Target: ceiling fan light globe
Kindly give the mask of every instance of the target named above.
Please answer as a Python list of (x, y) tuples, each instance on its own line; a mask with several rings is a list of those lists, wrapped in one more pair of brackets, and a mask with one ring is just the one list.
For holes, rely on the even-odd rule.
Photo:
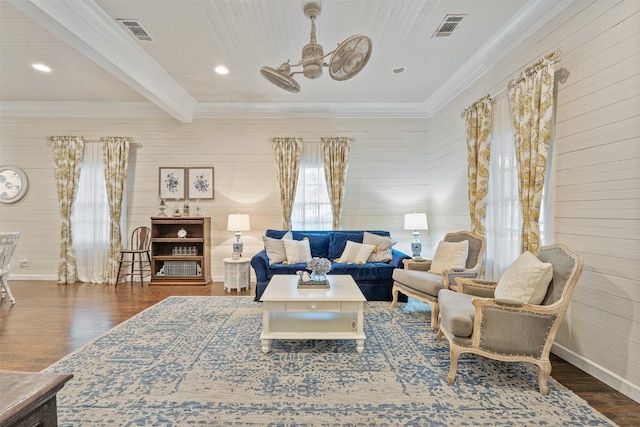
[(305, 65), (303, 69), (303, 75), (307, 78), (312, 79), (316, 79), (322, 76), (323, 72), (322, 67), (323, 66), (316, 63), (310, 63), (306, 65)]

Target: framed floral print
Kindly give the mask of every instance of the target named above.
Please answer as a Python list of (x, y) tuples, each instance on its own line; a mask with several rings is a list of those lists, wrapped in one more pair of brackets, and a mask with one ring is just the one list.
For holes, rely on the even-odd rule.
[(190, 167), (188, 170), (188, 180), (187, 184), (188, 192), (188, 198), (193, 199), (214, 199), (214, 167)]
[(186, 168), (182, 167), (159, 167), (159, 187), (160, 189), (159, 194), (161, 199), (185, 199), (185, 183), (186, 181), (185, 176)]

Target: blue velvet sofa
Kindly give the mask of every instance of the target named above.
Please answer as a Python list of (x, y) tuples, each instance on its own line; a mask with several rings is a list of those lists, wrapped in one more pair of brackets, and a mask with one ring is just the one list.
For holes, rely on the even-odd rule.
[[(393, 270), (397, 268), (403, 268), (402, 260), (410, 257), (404, 253), (392, 248), (392, 259), (387, 262), (381, 262), (358, 264), (335, 263), (334, 260), (340, 257), (345, 247), (347, 240), (362, 243), (364, 230), (342, 230), (338, 231), (292, 231), (293, 239), (298, 241), (308, 237), (312, 256), (326, 258), (332, 262), (332, 268), (329, 274), (347, 274), (351, 275), (368, 301), (392, 301), (391, 291), (393, 286)], [(306, 264), (270, 264), (265, 248), (252, 257), (251, 263), (256, 275), (256, 291), (255, 300), (259, 301), (270, 280), (274, 275), (283, 274), (294, 275), (297, 271), (306, 269)], [(270, 229), (265, 232), (266, 237), (280, 239), (288, 232), (284, 230), (274, 230)], [(370, 233), (385, 236), (390, 236), (389, 231), (371, 230), (365, 230)]]

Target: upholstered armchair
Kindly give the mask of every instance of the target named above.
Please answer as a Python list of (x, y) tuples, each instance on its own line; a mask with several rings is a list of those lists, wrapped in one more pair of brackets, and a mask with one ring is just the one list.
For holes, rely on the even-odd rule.
[[(405, 269), (395, 269), (392, 276), (394, 281), (392, 292), (392, 308), (397, 305), (399, 293), (426, 303), (431, 307), (431, 326), (433, 330), (437, 329), (439, 305), (438, 300), (438, 292), (443, 289), (456, 288), (455, 278), (475, 278), (480, 274), (485, 246), (485, 241), (482, 236), (466, 231), (460, 231), (446, 234), (442, 242), (455, 243), (468, 242), (468, 249), (466, 253), (466, 257), (457, 267), (447, 268), (447, 264), (454, 265), (449, 257), (445, 256), (441, 263), (439, 259), (441, 254), (446, 255), (441, 251), (442, 243), (438, 246), (433, 260), (427, 260), (419, 263), (424, 271)], [(437, 263), (445, 269), (437, 268)]]
[[(533, 258), (537, 258), (528, 252), (522, 255), (507, 270), (498, 283), (473, 279), (456, 279), (458, 286), (457, 292), (445, 289), (439, 292), (440, 312), (440, 327), (437, 337), (446, 336), (450, 347), (450, 368), (447, 379), (451, 385), (455, 380), (459, 355), (466, 353), (475, 353), (494, 360), (528, 362), (538, 365), (539, 371), (538, 380), (540, 393), (545, 394), (549, 392), (548, 381), (551, 371), (549, 356), (552, 345), (570, 301), (572, 293), (583, 268), (583, 258), (562, 244), (555, 244), (541, 248), (537, 256), (541, 264), (522, 263), (525, 254)], [(531, 302), (523, 302), (522, 298), (530, 298)], [(505, 291), (505, 285), (513, 286)]]

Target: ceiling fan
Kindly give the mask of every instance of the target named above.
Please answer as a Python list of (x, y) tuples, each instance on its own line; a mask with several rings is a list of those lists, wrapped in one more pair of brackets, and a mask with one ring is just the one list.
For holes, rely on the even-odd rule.
[[(369, 37), (362, 35), (354, 35), (341, 42), (336, 49), (324, 55), (323, 47), (316, 42), (316, 31), (315, 20), (320, 14), (320, 4), (313, 2), (304, 5), (304, 13), (311, 21), (311, 31), (309, 44), (305, 45), (302, 50), (302, 58), (298, 63), (291, 65), (288, 60), (277, 68), (263, 66), (260, 70), (262, 76), (275, 85), (285, 90), (295, 93), (300, 92), (300, 85), (292, 76), (296, 74), (301, 74), (310, 79), (319, 78), (323, 72), (323, 67), (328, 67), (331, 78), (340, 81), (350, 79), (361, 71), (367, 63), (371, 55), (372, 43)], [(302, 66), (303, 70), (291, 72), (291, 68)], [(323, 59), (331, 55), (329, 63), (325, 63)]]

